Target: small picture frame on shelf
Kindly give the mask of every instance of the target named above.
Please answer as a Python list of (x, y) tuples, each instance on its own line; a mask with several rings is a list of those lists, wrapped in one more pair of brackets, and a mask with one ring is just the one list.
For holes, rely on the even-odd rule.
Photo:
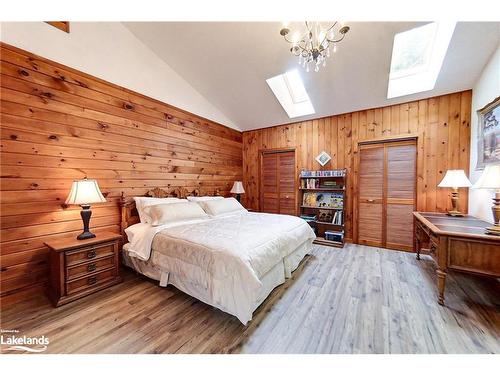
[(331, 159), (330, 155), (324, 151), (323, 151), (316, 157), (316, 160), (321, 166), (325, 166)]
[(322, 222), (331, 223), (333, 222), (333, 218), (332, 211), (328, 210), (322, 210), (320, 209), (318, 213), (318, 221)]

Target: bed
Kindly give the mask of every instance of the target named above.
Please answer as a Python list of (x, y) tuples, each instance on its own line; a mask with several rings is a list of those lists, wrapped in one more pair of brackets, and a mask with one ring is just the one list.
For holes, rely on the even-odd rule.
[[(245, 325), (251, 320), (254, 310), (261, 304), (274, 288), (283, 283), (298, 266), (301, 261), (310, 250), (315, 236), (309, 225), (303, 220), (294, 216), (249, 212), (244, 209), (220, 215), (168, 223), (155, 226), (140, 222), (134, 200), (122, 198), (122, 230), (124, 237), (123, 262), (138, 272), (159, 282), (161, 286), (172, 285), (203, 302), (235, 316)], [(164, 190), (157, 188), (147, 193), (156, 198), (174, 197), (185, 198), (187, 194), (199, 195), (199, 191), (189, 193), (184, 189), (177, 189), (169, 193)]]

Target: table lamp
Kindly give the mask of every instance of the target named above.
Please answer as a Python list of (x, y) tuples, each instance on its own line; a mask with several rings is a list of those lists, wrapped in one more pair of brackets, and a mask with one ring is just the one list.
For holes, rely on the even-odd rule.
[(82, 233), (76, 237), (79, 240), (89, 239), (96, 237), (95, 234), (91, 233), (89, 229), (89, 224), (91, 216), (90, 203), (97, 203), (106, 202), (106, 200), (100, 191), (96, 180), (90, 180), (85, 178), (82, 180), (77, 180), (73, 182), (69, 195), (65, 203), (68, 204), (79, 205), (83, 208), (80, 213), (82, 218), (84, 227)]
[(445, 175), (442, 181), (439, 183), (438, 187), (445, 187), (452, 188), (452, 193), (451, 197), (452, 205), (452, 210), (448, 211), (447, 215), (454, 216), (463, 216), (465, 215), (458, 211), (458, 188), (463, 187), (470, 187), (471, 183), (465, 174), (464, 170), (448, 170)]
[(493, 199), (493, 203), (492, 210), (494, 221), (494, 225), (485, 229), (485, 233), (493, 235), (500, 235), (500, 165), (487, 165), (479, 179), (472, 187), (473, 188), (494, 190), (495, 194)]
[(239, 203), (241, 199), (241, 194), (245, 193), (242, 182), (240, 181), (235, 181), (232, 188), (230, 192), (234, 194), (236, 194), (236, 199), (237, 199)]

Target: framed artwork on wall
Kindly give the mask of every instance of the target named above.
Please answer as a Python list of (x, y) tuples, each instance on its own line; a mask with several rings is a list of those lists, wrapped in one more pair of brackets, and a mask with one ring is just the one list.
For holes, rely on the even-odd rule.
[(500, 164), (500, 97), (498, 97), (483, 108), (477, 111), (478, 115), (478, 159), (476, 169), (483, 169), (487, 164)]
[(323, 151), (316, 157), (316, 160), (321, 166), (325, 166), (331, 159), (330, 155), (324, 151)]

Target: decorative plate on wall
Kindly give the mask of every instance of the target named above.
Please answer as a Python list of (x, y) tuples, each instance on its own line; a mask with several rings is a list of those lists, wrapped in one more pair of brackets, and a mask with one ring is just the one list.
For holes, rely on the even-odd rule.
[(323, 151), (316, 157), (316, 160), (321, 166), (325, 166), (331, 159), (330, 155), (324, 151)]

